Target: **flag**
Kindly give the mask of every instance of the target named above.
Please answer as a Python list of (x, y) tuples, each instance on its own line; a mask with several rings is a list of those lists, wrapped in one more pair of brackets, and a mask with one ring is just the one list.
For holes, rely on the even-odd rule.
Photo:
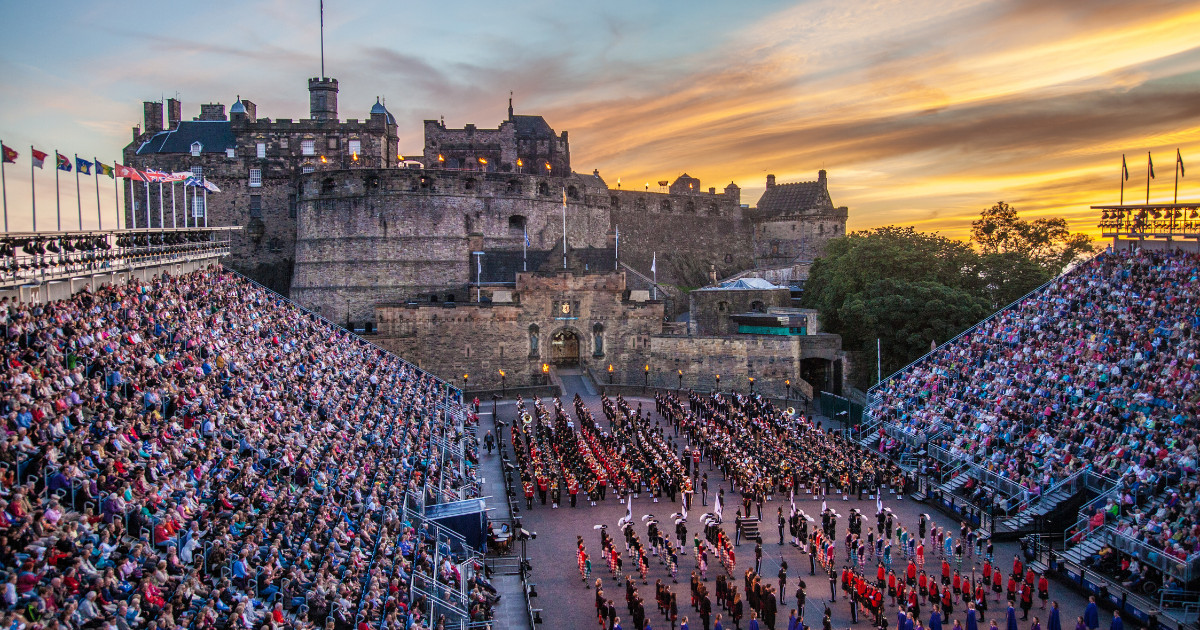
[(1151, 179), (1155, 178), (1154, 166), (1153, 165), (1152, 156), (1148, 151), (1148, 161), (1149, 175)]
[(1129, 174), (1126, 162), (1125, 156), (1123, 153), (1122, 158), (1122, 170), (1125, 182), (1129, 180)]
[(477, 262), (477, 281), (481, 277), (482, 271), (482, 267), (481, 262), (482, 258), (481, 254), (476, 256)]
[(19, 155), (18, 152), (5, 145), (0, 145), (2, 148), (2, 156), (3, 162), (8, 163), (15, 163), (16, 159)]
[(87, 175), (91, 174), (92, 163), (76, 156), (75, 161), (76, 168), (78, 172)]
[(184, 181), (192, 176), (190, 172), (172, 172), (166, 181), (173, 182), (179, 182)]
[(631, 522), (632, 518), (632, 493), (627, 493), (627, 505), (626, 520)]
[(62, 171), (69, 172), (73, 169), (69, 158), (61, 154), (56, 152), (56, 165), (57, 169)]
[(822, 510), (823, 514), (828, 508), (827, 507), (827, 503), (824, 499), (823, 501), (822, 504)]
[(883, 512), (883, 507), (881, 495), (877, 495), (877, 513), (879, 513)]
[(105, 175), (111, 178), (115, 178), (115, 172), (114, 167), (103, 164), (99, 160), (95, 160), (97, 172), (99, 174)]
[(1177, 149), (1177, 161), (1179, 168), (1180, 172), (1180, 176), (1185, 176), (1184, 164), (1179, 149)]
[(618, 248), (619, 248), (619, 224), (615, 229), (615, 243)]
[(170, 175), (165, 172), (152, 169), (146, 169), (143, 174), (148, 182), (155, 183), (166, 181), (166, 179)]
[(202, 179), (202, 185), (207, 191), (217, 193), (222, 191), (217, 185), (206, 179)]
[(531, 243), (526, 229), (524, 227), (523, 229), (524, 243), (525, 247), (529, 247)]
[(39, 150), (33, 149), (31, 146), (31, 153), (33, 165), (34, 166), (40, 169), (43, 168), (43, 163), (46, 158), (48, 154)]
[(114, 167), (115, 177), (126, 178), (138, 181), (146, 181), (141, 172), (134, 168), (119, 164), (115, 164)]
[(652, 273), (656, 273), (656, 251), (652, 256), (652, 264), (651, 269)]
[(567, 203), (567, 196), (565, 188), (565, 186), (562, 190), (562, 202), (564, 206), (565, 207)]
[(720, 493), (719, 491), (714, 493), (714, 512), (719, 522), (723, 519), (723, 507)]

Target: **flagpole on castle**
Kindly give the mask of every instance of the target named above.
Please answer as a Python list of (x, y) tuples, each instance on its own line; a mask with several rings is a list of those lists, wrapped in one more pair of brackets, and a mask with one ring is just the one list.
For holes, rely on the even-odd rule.
[(148, 174), (144, 176), (147, 178), (144, 182), (146, 197), (145, 222), (144, 226), (148, 230), (151, 226), (151, 201), (149, 183), (149, 176)]
[(614, 259), (614, 271), (619, 270), (619, 224), (615, 230), (615, 236)]
[(562, 190), (563, 197), (562, 206), (562, 218), (563, 240), (563, 270), (567, 269), (567, 244), (566, 221), (566, 215), (565, 215), (567, 206), (565, 186)]
[(1152, 157), (1151, 152), (1148, 151), (1148, 164), (1147, 168), (1146, 191), (1146, 206), (1150, 202), (1148, 201), (1150, 188), (1150, 180), (1154, 177), (1153, 168)]
[(78, 229), (82, 232), (82, 204), (79, 171), (79, 159), (77, 154), (74, 154), (75, 160), (75, 170), (77, 189), (77, 200), (78, 222)]
[(653, 298), (651, 299), (657, 300), (657, 294), (656, 255), (656, 251), (652, 255), (652, 265), (651, 269), (653, 278), (652, 284), (653, 294)]
[(160, 230), (165, 228), (165, 219), (164, 215), (165, 211), (165, 203), (163, 183), (160, 179), (159, 183), (160, 209)]
[(176, 182), (172, 180), (172, 208), (173, 228), (177, 228), (176, 200)]
[(136, 203), (136, 194), (134, 187), (133, 179), (129, 177), (129, 192), (127, 195), (126, 200), (130, 202), (131, 207), (132, 229), (137, 229), (137, 217), (135, 205)]
[(523, 271), (527, 271), (527, 250), (529, 242), (527, 231), (527, 227), (523, 227)]
[(1122, 162), (1120, 182), (1120, 205), (1123, 206), (1123, 189), (1124, 183), (1128, 178), (1128, 169), (1127, 169), (1125, 156), (1123, 153), (1122, 158)]

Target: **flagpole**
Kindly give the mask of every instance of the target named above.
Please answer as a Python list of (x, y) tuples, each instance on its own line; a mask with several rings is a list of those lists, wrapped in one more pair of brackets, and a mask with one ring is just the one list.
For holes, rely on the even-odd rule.
[(97, 205), (98, 229), (102, 229), (101, 224), (102, 220), (101, 213), (101, 209), (99, 185), (98, 174), (99, 176), (98, 167), (100, 163), (99, 160), (93, 157), (93, 171), (95, 188)]
[(57, 230), (61, 232), (61, 194), (59, 188), (59, 181), (60, 179), (59, 174), (60, 170), (58, 162), (59, 153), (55, 149), (55, 164), (56, 186), (56, 204), (57, 226)]
[(527, 252), (528, 242), (527, 227), (523, 227), (523, 271), (527, 271)]
[(1120, 205), (1123, 206), (1123, 187), (1126, 176), (1127, 169), (1126, 162), (1124, 154), (1123, 153), (1122, 160), (1122, 168), (1120, 176), (1120, 191), (1121, 189), (1120, 198)]
[(1179, 166), (1181, 162), (1181, 154), (1179, 153), (1179, 149), (1177, 149), (1177, 158), (1175, 172), (1174, 194), (1174, 198), (1173, 203), (1176, 204), (1178, 203), (1178, 188), (1179, 170)]
[[(203, 207), (202, 207), (204, 222), (204, 227), (208, 228), (207, 201), (207, 187), (204, 185), (203, 192)], [(202, 186), (206, 183), (206, 180), (202, 180)]]
[(75, 153), (75, 171), (77, 187), (77, 200), (78, 222), (78, 229), (82, 232), (82, 207), (81, 192), (79, 172), (79, 162), (78, 155)]
[(165, 203), (164, 194), (163, 183), (164, 182), (160, 181), (159, 191), (160, 201), (160, 229), (165, 229), (165, 219), (164, 215), (165, 209), (164, 207)]
[(614, 271), (619, 270), (619, 225), (617, 225), (615, 232), (614, 262)]
[[(3, 155), (0, 155), (0, 194), (3, 198), (4, 230), (7, 234), (8, 228), (7, 198), (6, 191), (6, 184), (4, 172), (4, 164), (6, 161)], [(3, 152), (3, 144), (0, 140), (0, 152)]]
[(653, 299), (656, 300), (657, 298), (657, 286), (656, 257), (656, 252), (654, 252), (652, 256), (652, 271), (653, 281), (652, 279)]
[(32, 228), (35, 233), (37, 231), (36, 220), (36, 191), (34, 165), (33, 153), (34, 149), (33, 145), (30, 146), (31, 152), (31, 194), (32, 216), (33, 223)]
[(176, 188), (175, 186), (176, 182), (172, 180), (172, 206), (173, 228), (177, 228), (176, 199)]
[(1151, 152), (1148, 151), (1148, 163), (1147, 167), (1146, 190), (1146, 200), (1145, 202), (1148, 206), (1148, 200), (1150, 187), (1150, 183), (1152, 167), (1152, 157)]
[(562, 215), (563, 243), (563, 270), (567, 269), (567, 245), (566, 222), (566, 218), (565, 214), (566, 210), (566, 193), (565, 186), (562, 190), (563, 192)]
[(130, 201), (132, 222), (132, 229), (137, 229), (137, 215), (135, 206), (136, 202), (136, 194), (134, 190), (134, 184), (132, 178), (129, 178), (128, 181), (130, 185), (129, 193), (127, 196), (126, 201)]
[[(150, 195), (149, 180), (147, 179), (144, 183), (146, 196), (145, 221), (144, 227), (148, 230), (151, 226), (151, 200)], [(146, 178), (150, 177), (147, 173)]]

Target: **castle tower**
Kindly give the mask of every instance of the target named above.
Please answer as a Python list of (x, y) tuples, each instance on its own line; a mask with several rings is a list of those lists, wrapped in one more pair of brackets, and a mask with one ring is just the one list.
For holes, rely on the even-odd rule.
[(321, 77), (319, 78), (310, 78), (308, 82), (310, 97), (310, 118), (317, 121), (338, 121), (337, 108), (338, 80), (333, 78)]

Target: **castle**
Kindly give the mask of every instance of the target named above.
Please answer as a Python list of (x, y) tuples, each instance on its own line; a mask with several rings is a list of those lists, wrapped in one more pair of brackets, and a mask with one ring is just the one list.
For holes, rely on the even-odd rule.
[[(653, 190), (612, 187), (597, 171), (578, 173), (572, 169), (567, 131), (557, 133), (541, 116), (515, 115), (510, 98), (507, 118), (494, 129), (449, 128), (440, 120), (425, 120), (422, 154), (405, 156), (399, 151), (396, 121), (379, 100), (364, 119), (338, 119), (336, 78), (309, 79), (310, 114), (303, 120), (259, 118), (254, 103), (239, 96), (226, 115), (222, 104), (205, 104), (194, 121), (182, 121), (180, 101), (169, 98), (165, 126), (161, 102), (144, 103), (144, 125), (123, 152), (127, 165), (200, 174), (220, 187), (223, 192), (185, 202), (193, 221), (244, 226), (232, 245), (228, 265), (350, 328), (407, 338), (420, 326), (398, 314), (405, 306), (521, 304), (520, 283), (530, 291), (551, 291), (535, 274), (561, 278), (559, 292), (616, 291), (605, 321), (576, 330), (577, 343), (597, 347), (593, 329), (603, 328), (607, 339), (640, 339), (664, 331), (661, 322), (687, 309), (683, 292), (746, 270), (785, 271), (790, 284), (802, 283), (807, 267), (830, 239), (844, 234), (848, 209), (832, 205), (825, 170), (810, 182), (777, 183), (771, 174), (755, 208), (741, 203), (741, 188), (731, 182), (719, 191), (686, 174)], [(136, 211), (142, 227), (158, 227), (158, 212), (143, 213), (141, 193), (126, 199), (127, 225)], [(654, 324), (641, 321), (652, 296), (672, 299), (654, 310)], [(632, 344), (620, 363), (632, 369), (644, 359)], [(568, 278), (562, 271), (575, 275), (604, 274), (622, 276), (592, 281)], [(526, 357), (533, 375), (543, 354), (534, 348)], [(150, 208), (176, 200), (160, 202), (156, 186), (148, 188)], [(627, 332), (623, 308), (640, 310)], [(526, 341), (529, 317), (512, 317), (522, 321), (522, 344)], [(551, 344), (549, 326), (540, 337)], [(591, 355), (612, 358), (607, 351)]]

